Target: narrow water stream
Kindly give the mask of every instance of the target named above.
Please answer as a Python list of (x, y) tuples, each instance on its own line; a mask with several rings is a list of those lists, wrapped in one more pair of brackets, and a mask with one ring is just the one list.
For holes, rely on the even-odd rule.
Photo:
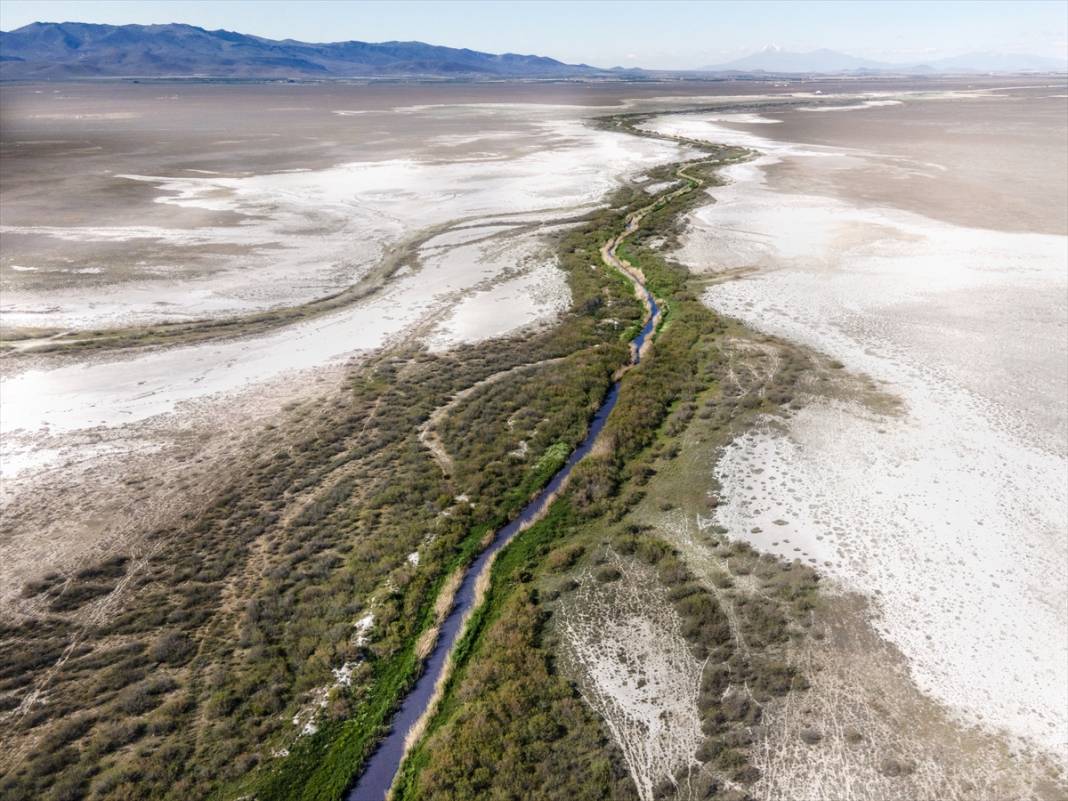
[[(586, 436), (561, 468), (541, 491), (519, 512), (518, 516), (497, 532), (494, 540), (474, 561), (467, 570), (423, 672), (391, 721), (391, 730), (368, 761), (364, 771), (346, 797), (348, 801), (382, 801), (386, 798), (404, 756), (408, 734), (427, 709), (450, 654), (461, 632), (464, 618), (474, 605), (479, 577), (488, 569), (493, 555), (507, 545), (513, 537), (537, 518), (566, 480), (574, 467), (593, 447), (618, 399), (620, 383), (615, 381), (594, 416)], [(651, 335), (659, 317), (659, 308), (654, 297), (633, 274), (627, 273), (644, 294), (648, 305), (646, 322), (632, 342), (631, 365), (640, 362), (642, 346)], [(615, 261), (614, 250), (625, 234), (612, 242), (607, 249), (606, 260)], [(637, 226), (628, 225), (627, 234)]]

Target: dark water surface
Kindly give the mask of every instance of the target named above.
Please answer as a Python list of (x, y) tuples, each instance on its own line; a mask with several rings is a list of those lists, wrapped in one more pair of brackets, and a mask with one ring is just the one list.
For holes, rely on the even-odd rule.
[[(393, 718), (390, 732), (371, 756), (364, 771), (347, 797), (347, 801), (381, 801), (385, 799), (403, 758), (405, 741), (410, 730), (426, 710), (449, 655), (462, 629), (463, 619), (474, 605), (478, 579), (487, 568), (492, 556), (510, 542), (516, 534), (536, 519), (563, 484), (576, 464), (592, 449), (618, 399), (620, 384), (615, 381), (594, 416), (586, 436), (544, 488), (522, 509), (516, 518), (500, 529), (492, 543), (475, 560), (468, 569), (456, 594), (452, 608), (442, 626), (436, 643), (425, 665), (425, 669)], [(633, 363), (638, 363), (642, 346), (651, 334), (657, 317), (658, 307), (651, 293), (645, 290), (651, 312), (648, 320), (632, 342), (635, 348)]]

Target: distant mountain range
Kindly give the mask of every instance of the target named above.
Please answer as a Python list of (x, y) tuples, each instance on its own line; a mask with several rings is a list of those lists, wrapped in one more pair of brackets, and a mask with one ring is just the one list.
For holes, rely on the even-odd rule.
[(422, 77), (531, 78), (609, 75), (613, 73), (581, 64), (573, 65), (535, 55), (496, 54), (410, 42), (369, 43), (356, 41), (314, 44), (290, 40), (279, 41), (221, 30), (211, 31), (185, 24), (115, 26), (72, 22), (57, 23), (37, 22), (9, 32), (0, 32), (0, 79), (47, 79), (101, 77), (176, 77), (275, 78)]
[[(652, 77), (656, 72), (616, 68), (605, 70), (582, 64), (567, 64), (544, 56), (490, 53), (411, 42), (370, 43), (355, 41), (316, 44), (289, 40), (280, 41), (222, 30), (211, 31), (185, 24), (115, 26), (72, 22), (57, 23), (37, 22), (9, 32), (0, 32), (0, 79), (138, 78), (176, 77), (325, 79), (338, 78), (400, 78), (407, 77), (489, 79), (543, 78)], [(696, 71), (741, 74), (800, 74), (1047, 72), (1068, 72), (1068, 61), (1032, 56), (978, 53), (921, 63), (893, 64), (865, 59), (826, 49), (802, 53), (789, 52), (773, 46), (740, 59)], [(681, 75), (687, 71), (672, 71), (670, 75)]]
[(758, 71), (778, 73), (828, 73), (852, 71), (866, 69), (881, 69), (887, 65), (826, 49), (802, 53), (785, 51), (774, 46), (769, 46), (763, 50), (724, 64), (705, 67), (703, 71), (753, 72)]
[(869, 72), (946, 73), (1029, 72), (1068, 72), (1068, 59), (1061, 60), (1021, 54), (975, 53), (923, 62), (896, 64), (861, 58), (831, 50), (823, 49), (806, 52), (790, 52), (774, 46), (769, 46), (756, 53), (727, 63), (705, 67), (700, 71), (749, 73), (758, 72), (781, 74), (808, 73), (858, 73)]

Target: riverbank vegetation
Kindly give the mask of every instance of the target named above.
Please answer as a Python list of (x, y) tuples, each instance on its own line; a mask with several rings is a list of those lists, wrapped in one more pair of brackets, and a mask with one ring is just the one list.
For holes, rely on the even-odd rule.
[[(495, 562), (485, 603), (475, 612), (456, 653), (445, 696), (422, 741), (405, 764), (396, 793), (399, 799), (524, 798), (532, 799), (633, 797), (740, 798), (759, 775), (747, 755), (763, 704), (807, 684), (783, 656), (787, 642), (804, 633), (804, 620), (816, 601), (817, 575), (805, 566), (760, 556), (743, 544), (730, 542), (723, 531), (704, 531), (699, 540), (709, 559), (693, 559), (648, 519), (676, 509), (656, 477), (695, 439), (708, 458), (758, 414), (781, 412), (812, 365), (802, 353), (784, 344), (769, 370), (768, 350), (776, 344), (714, 314), (695, 298), (686, 269), (663, 259), (657, 246), (677, 234), (678, 214), (701, 198), (681, 193), (649, 214), (618, 254), (641, 272), (665, 309), (652, 356), (623, 377), (618, 403), (602, 434), (602, 445), (576, 467), (569, 486), (544, 519), (517, 537)], [(702, 733), (698, 747), (677, 765), (660, 765), (656, 784), (644, 787), (619, 782), (621, 737), (649, 736), (626, 717), (607, 721), (614, 737), (574, 719), (574, 703), (597, 696), (596, 678), (577, 669), (562, 673), (568, 650), (577, 647), (555, 623), (571, 594), (585, 584), (591, 593), (618, 593), (636, 571), (626, 568), (630, 562), (651, 567), (670, 600), (700, 677), (695, 700)], [(719, 163), (745, 154), (717, 152), (717, 160), (669, 172), (698, 185)], [(687, 499), (686, 514), (707, 513), (714, 498)], [(598, 766), (577, 773), (561, 772), (559, 766), (579, 762)], [(549, 775), (566, 778), (559, 781), (537, 781)], [(608, 651), (625, 652), (624, 640)]]

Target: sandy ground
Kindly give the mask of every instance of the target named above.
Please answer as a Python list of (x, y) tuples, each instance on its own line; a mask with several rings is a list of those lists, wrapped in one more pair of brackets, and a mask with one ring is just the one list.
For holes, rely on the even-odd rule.
[(600, 585), (590, 571), (578, 577), (580, 584), (558, 611), (556, 626), (562, 636), (567, 672), (580, 677), (584, 698), (602, 716), (623, 754), (642, 801), (653, 801), (655, 789), (664, 781), (673, 781), (676, 773), (699, 768), (694, 756), (703, 738), (697, 702), (703, 664), (694, 657), (681, 631), (681, 621), (653, 571), (632, 561), (609, 561), (625, 574), (621, 581)]
[[(700, 269), (759, 268), (742, 279), (715, 285), (705, 296), (711, 306), (769, 332), (802, 342), (873, 378), (905, 403), (902, 417), (886, 417), (849, 403), (819, 402), (798, 413), (787, 426), (764, 426), (729, 447), (716, 470), (727, 500), (717, 513), (720, 522), (764, 549), (813, 562), (873, 600), (880, 631), (903, 652), (918, 686), (968, 721), (994, 725), (1068, 760), (1068, 412), (1065, 389), (1068, 378), (1068, 239), (1055, 232), (1068, 204), (1063, 172), (1051, 171), (1033, 191), (1056, 198), (1019, 225), (1012, 213), (1016, 189), (999, 205), (1001, 187), (1013, 184), (1016, 158), (994, 155), (1022, 148), (1030, 160), (1063, 158), (1065, 100), (1042, 95), (1025, 101), (1005, 93), (980, 100), (988, 105), (982, 137), (966, 143), (989, 156), (980, 169), (953, 179), (959, 189), (988, 180), (979, 202), (962, 195), (972, 226), (927, 216), (912, 184), (953, 171), (929, 151), (912, 160), (874, 151), (880, 142), (859, 137), (856, 119), (888, 115), (869, 125), (887, 138), (908, 136), (901, 122), (915, 105), (919, 121), (959, 133), (973, 98), (930, 100), (804, 115), (827, 131), (843, 126), (855, 136), (850, 147), (779, 141), (790, 122), (757, 125), (751, 116), (727, 127), (719, 115), (664, 117), (653, 123), (657, 129), (759, 148), (765, 157), (730, 170), (731, 185), (711, 191), (717, 202), (697, 212), (678, 257)], [(875, 197), (853, 188), (869, 185), (873, 174), (884, 184)], [(1034, 129), (1055, 119), (1038, 148)], [(955, 168), (960, 144), (953, 141), (946, 161)], [(890, 206), (877, 197), (903, 186)], [(1002, 165), (993, 182), (991, 162)]]
[(1013, 748), (979, 728), (961, 727), (941, 706), (917, 690), (909, 675), (909, 666), (898, 651), (870, 627), (863, 600), (845, 594), (832, 599), (816, 620), (819, 640), (805, 642), (797, 648), (796, 663), (811, 683), (804, 693), (787, 695), (781, 702), (768, 707), (754, 747), (754, 761), (762, 776), (749, 792), (760, 801), (801, 798), (807, 801), (896, 801), (903, 799), (954, 801), (987, 801), (991, 799), (1031, 799), (1049, 801), (1063, 797), (1063, 776), (1037, 755)]
[(550, 262), (540, 260), (515, 277), (504, 280), (492, 287), (467, 295), (453, 309), (430, 340), (431, 350), (444, 350), (463, 342), (473, 342), (495, 337), (542, 320), (551, 320), (568, 308), (570, 301), (570, 292), (563, 273)]

